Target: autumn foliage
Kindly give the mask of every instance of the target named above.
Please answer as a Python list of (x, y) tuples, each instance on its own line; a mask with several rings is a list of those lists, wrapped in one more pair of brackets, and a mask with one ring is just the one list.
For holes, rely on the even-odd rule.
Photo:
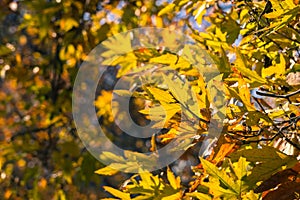
[[(300, 130), (300, 4), (297, 0), (237, 1), (192, 1), (187, 0), (163, 1), (97, 1), (63, 0), (17, 1), (1, 0), (0, 17), (1, 23), (0, 66), (0, 199), (152, 199), (174, 200), (179, 199), (247, 199), (251, 200), (300, 199)], [(106, 49), (103, 55), (105, 64), (109, 65), (99, 83), (94, 103), (99, 122), (108, 138), (118, 145), (123, 145), (135, 154), (125, 153), (124, 158), (105, 152), (101, 156), (111, 160), (111, 165), (104, 166), (86, 150), (79, 137), (72, 119), (72, 90), (80, 64), (85, 61), (91, 50), (101, 42)], [(106, 39), (118, 33), (145, 26), (163, 28), (171, 32), (177, 31), (190, 37), (204, 50), (218, 70), (218, 74), (209, 74), (215, 82), (206, 82), (205, 77), (176, 52), (171, 52), (164, 46), (154, 48), (142, 48), (126, 53), (123, 46), (116, 41)], [(143, 126), (152, 121), (154, 128), (163, 127), (160, 132), (148, 138), (130, 138), (119, 129), (111, 112), (113, 95), (124, 96), (129, 95), (128, 90), (114, 90), (115, 83), (126, 74), (133, 74), (130, 84), (137, 86), (130, 101), (131, 115), (136, 124)], [(154, 152), (175, 140), (180, 142), (177, 148), (186, 152), (175, 162), (154, 172), (145, 171), (135, 158), (152, 163), (148, 156), (142, 156), (140, 152)], [(216, 139), (208, 137), (208, 129), (213, 122), (212, 115), (218, 109), (217, 117), (222, 120), (221, 135)], [(125, 163), (129, 163), (140, 172), (136, 174), (126, 174), (126, 168), (119, 170)], [(151, 77), (158, 82), (141, 84), (155, 70), (161, 73), (161, 77)], [(176, 39), (167, 34), (162, 37), (166, 46), (174, 43)], [(123, 44), (130, 44), (130, 36), (122, 38)], [(200, 145), (207, 145), (207, 152), (199, 152)], [(219, 95), (222, 87), (223, 100), (212, 98)], [(145, 63), (155, 65), (155, 69), (145, 67)], [(188, 90), (195, 94), (193, 104)], [(175, 71), (180, 76), (174, 77), (169, 70)], [(197, 119), (200, 123), (195, 123), (189, 119)], [(182, 106), (189, 112), (182, 112)]]

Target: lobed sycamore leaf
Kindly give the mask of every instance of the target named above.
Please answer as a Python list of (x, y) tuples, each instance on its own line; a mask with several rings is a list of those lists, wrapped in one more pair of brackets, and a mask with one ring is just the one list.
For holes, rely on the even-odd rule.
[(255, 81), (262, 84), (266, 84), (267, 82), (267, 80), (258, 75), (256, 71), (253, 71), (247, 67), (247, 62), (246, 60), (239, 50), (237, 48), (236, 53), (237, 57), (235, 62), (235, 66), (239, 71), (242, 75), (247, 77), (253, 82)]
[(254, 164), (254, 166), (251, 174), (245, 180), (250, 187), (255, 187), (256, 183), (260, 181), (264, 181), (272, 175), (281, 170), (284, 168), (288, 167), (288, 168), (293, 166), (297, 163), (297, 159), (293, 156), (289, 156), (283, 153), (272, 147), (266, 146), (264, 146), (260, 149), (246, 149), (240, 150), (231, 154), (230, 157), (232, 160), (236, 160), (241, 157), (245, 157), (248, 161)]

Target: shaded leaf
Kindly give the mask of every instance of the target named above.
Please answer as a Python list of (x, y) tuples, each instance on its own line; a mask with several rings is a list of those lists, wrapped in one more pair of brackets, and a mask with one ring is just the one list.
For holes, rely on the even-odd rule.
[(259, 181), (263, 181), (267, 179), (272, 175), (277, 172), (283, 169), (283, 167), (290, 167), (294, 166), (297, 162), (296, 158), (284, 154), (275, 149), (275, 148), (267, 146), (263, 146), (262, 149), (246, 149), (235, 152), (230, 155), (231, 160), (236, 160), (241, 157), (245, 157), (250, 162), (254, 163), (254, 167), (251, 174), (249, 175), (245, 181), (249, 184), (250, 187), (254, 187), (257, 182)]
[(261, 193), (267, 190), (269, 190), (276, 187), (278, 185), (282, 183), (288, 182), (290, 177), (294, 177), (297, 176), (298, 173), (297, 172), (292, 170), (293, 169), (285, 169), (287, 170), (280, 171), (273, 175), (269, 178), (261, 183), (254, 191), (254, 192), (259, 193)]
[(277, 187), (279, 188), (273, 191), (271, 191), (265, 196), (264, 196), (263, 200), (275, 200), (273, 199), (280, 200), (297, 199), (299, 199), (300, 189), (300, 183), (298, 182), (287, 182)]

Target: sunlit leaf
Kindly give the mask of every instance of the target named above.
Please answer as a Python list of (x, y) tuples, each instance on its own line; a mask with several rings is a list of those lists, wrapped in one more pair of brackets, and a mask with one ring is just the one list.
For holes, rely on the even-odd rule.
[[(203, 167), (207, 172), (209, 174), (213, 177), (217, 179), (220, 183), (224, 184), (227, 189), (228, 187), (228, 192), (231, 194), (238, 194), (239, 190), (239, 186), (235, 183), (233, 179), (228, 176), (225, 171), (220, 170), (214, 165), (208, 161), (204, 159), (201, 159), (201, 164), (202, 162)], [(219, 187), (219, 184), (215, 184), (215, 187)], [(212, 184), (209, 185), (212, 186)], [(212, 188), (211, 188), (212, 190), (214, 189)], [(224, 190), (225, 192), (225, 189)]]
[(67, 32), (68, 31), (72, 29), (74, 27), (78, 27), (79, 25), (79, 23), (73, 18), (63, 18), (65, 19), (61, 19), (60, 24), (61, 29), (62, 29)]
[(246, 61), (244, 57), (241, 53), (241, 52), (237, 50), (237, 59), (236, 57), (235, 67), (240, 71), (242, 75), (248, 77), (250, 80), (258, 82), (263, 84), (266, 83), (267, 83), (267, 81), (261, 77), (254, 71), (248, 68)]
[(175, 178), (175, 177), (172, 171), (168, 168), (167, 171), (167, 177), (169, 182), (172, 187), (172, 188), (177, 189), (181, 188), (180, 187), (180, 177)]
[(188, 193), (186, 194), (187, 196), (196, 198), (200, 200), (212, 200), (212, 197), (209, 195), (197, 192), (192, 192), (194, 193)]
[(269, 67), (267, 68), (263, 68), (262, 71), (262, 77), (269, 77), (273, 75), (274, 74), (275, 74), (275, 78), (279, 78), (283, 75), (284, 75), (286, 67), (286, 63), (283, 55), (281, 53), (280, 55), (280, 62), (274, 66)]
[(130, 200), (131, 198), (130, 199), (130, 195), (129, 193), (125, 193), (120, 191), (108, 186), (103, 186), (103, 187), (106, 191), (110, 193), (114, 196), (121, 199), (122, 200)]
[(169, 4), (161, 10), (159, 11), (158, 16), (160, 16), (173, 11), (174, 7), (176, 6), (174, 5), (176, 4), (172, 3), (170, 4)]
[(117, 173), (119, 171), (117, 170), (116, 170), (108, 166), (105, 167), (95, 171), (96, 174), (103, 175), (113, 175)]

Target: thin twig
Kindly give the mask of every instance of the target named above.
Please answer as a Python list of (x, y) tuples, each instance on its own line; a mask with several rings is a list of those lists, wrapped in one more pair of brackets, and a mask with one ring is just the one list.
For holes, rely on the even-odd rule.
[(286, 95), (272, 94), (274, 93), (268, 93), (260, 91), (256, 91), (256, 94), (262, 96), (266, 96), (276, 98), (283, 98), (288, 100), (290, 104), (291, 103), (292, 103), (289, 98), (292, 96), (299, 94), (300, 94), (300, 90), (298, 90), (296, 91)]
[(28, 127), (25, 128), (25, 129), (18, 132), (14, 134), (11, 138), (12, 141), (15, 140), (16, 137), (26, 135), (24, 134), (30, 133), (34, 133), (42, 131), (46, 131), (53, 127), (57, 122), (50, 124), (49, 126), (45, 127), (36, 128), (28, 129)]
[[(274, 122), (269, 116), (268, 113), (266, 113), (263, 107), (259, 102), (257, 99), (258, 98), (253, 97), (258, 104), (261, 108), (263, 111), (272, 122), (273, 126), (278, 132), (276, 135), (278, 134), (282, 137), (289, 143), (297, 149), (300, 150), (300, 144), (295, 143), (292, 141), (287, 137), (286, 136), (283, 132), (283, 130), (288, 128), (293, 125), (291, 124), (287, 125), (289, 126), (285, 126), (278, 128), (277, 126)], [(280, 95), (282, 96), (286, 96), (281, 98), (287, 98), (296, 94), (300, 92), (300, 90), (297, 91), (287, 95)], [(271, 93), (267, 93), (265, 94), (269, 94)], [(258, 90), (257, 92), (259, 92)]]

